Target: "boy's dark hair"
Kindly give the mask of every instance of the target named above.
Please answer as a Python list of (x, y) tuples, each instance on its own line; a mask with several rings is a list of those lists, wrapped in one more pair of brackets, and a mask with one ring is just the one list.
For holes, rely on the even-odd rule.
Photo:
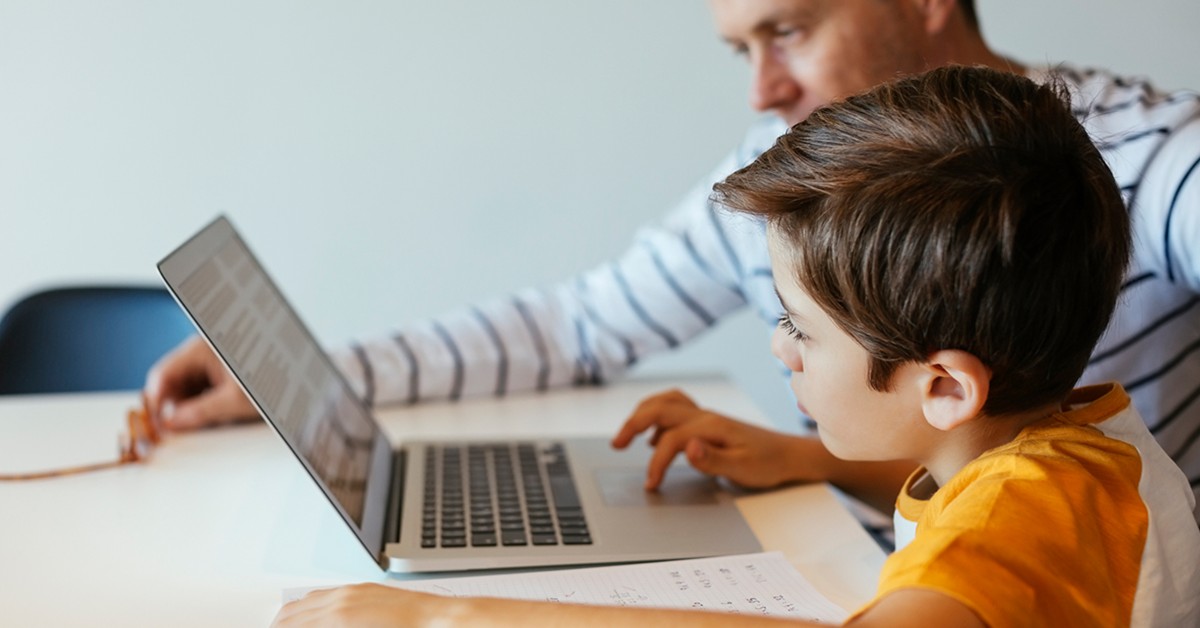
[(894, 82), (817, 110), (756, 160), (715, 186), (715, 200), (731, 208), (765, 217), (776, 234), (791, 244), (792, 262), (774, 272), (792, 272), (805, 291), (870, 354), (869, 385), (885, 391), (896, 366), (925, 360), (934, 350), (959, 349), (975, 355), (993, 371), (986, 414), (1014, 413), (1061, 399), (1075, 385), (1115, 307), (1131, 245), (1129, 217), (1111, 173), (1058, 89), (987, 68), (945, 67)]

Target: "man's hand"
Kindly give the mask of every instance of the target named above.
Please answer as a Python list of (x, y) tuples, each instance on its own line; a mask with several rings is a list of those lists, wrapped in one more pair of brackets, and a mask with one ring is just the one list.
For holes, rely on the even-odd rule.
[(255, 419), (259, 417), (254, 407), (222, 363), (199, 336), (185, 341), (158, 361), (148, 373), (144, 389), (147, 405), (153, 419), (160, 422), (166, 429), (184, 430)]
[(651, 428), (655, 430), (649, 444), (656, 446), (647, 471), (646, 490), (655, 490), (661, 484), (666, 471), (677, 454), (683, 452), (691, 465), (701, 472), (725, 477), (737, 484), (751, 488), (769, 488), (791, 480), (800, 480), (792, 466), (798, 453), (796, 449), (806, 443), (801, 439), (750, 425), (700, 408), (685, 394), (677, 390), (671, 390), (643, 400), (613, 439), (611, 444), (618, 449), (626, 448), (635, 436)]

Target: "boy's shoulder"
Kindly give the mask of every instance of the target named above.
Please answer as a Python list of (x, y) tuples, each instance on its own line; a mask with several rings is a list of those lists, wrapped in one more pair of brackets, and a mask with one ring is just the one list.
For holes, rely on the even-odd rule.
[[(1136, 415), (1124, 392), (1116, 385), (1109, 394), (1048, 417), (1024, 428), (1013, 441), (987, 451), (963, 467), (945, 486), (940, 487), (927, 499), (919, 499), (920, 490), (903, 491), (897, 505), (899, 515), (917, 524), (924, 531), (943, 527), (989, 531), (1026, 521), (1056, 522), (1070, 528), (1076, 519), (1107, 521), (1111, 515), (1145, 509), (1139, 490), (1143, 464), (1138, 444), (1105, 432), (1109, 422), (1125, 425), (1124, 414)], [(1131, 517), (1114, 517), (1136, 527)]]
[[(1105, 625), (1126, 624), (1130, 614), (1161, 618), (1163, 613), (1195, 613), (1200, 559), (1200, 534), (1192, 518), (1192, 493), (1185, 478), (1156, 443), (1118, 384), (1076, 390), (1063, 411), (1025, 428), (1016, 439), (977, 458), (925, 501), (903, 492), (897, 504), (897, 529), (907, 520), (915, 523), (915, 535), (886, 564), (880, 590), (919, 585), (941, 589), (957, 598), (970, 600), (982, 618), (1003, 625), (1006, 609), (1032, 609), (1070, 624), (1086, 613)], [(1063, 580), (1075, 582), (1079, 588), (1063, 599), (1056, 599)]]
[[(1154, 440), (1120, 384), (1106, 384), (1076, 389), (1065, 402), (1063, 410), (1025, 427), (1012, 441), (988, 451), (971, 461), (923, 505), (906, 494), (901, 497), (901, 514), (915, 514), (914, 522), (933, 521), (980, 509), (975, 515), (983, 528), (992, 527), (986, 521), (994, 517), (1008, 522), (1021, 517), (1067, 524), (1073, 520), (1098, 518), (1098, 525), (1124, 525), (1132, 533), (1140, 519), (1143, 528), (1151, 506), (1142, 490), (1167, 489), (1173, 499), (1186, 500), (1187, 481)], [(1148, 473), (1162, 478), (1155, 486), (1143, 486)], [(1143, 513), (1139, 520), (1133, 513)]]
[(1083, 510), (1092, 509), (1091, 497), (1078, 489), (1088, 486), (1105, 493), (1118, 485), (1136, 493), (1141, 475), (1140, 440), (1127, 432), (1146, 431), (1124, 390), (1116, 383), (1079, 389), (1073, 392), (1061, 411), (1027, 426), (1010, 442), (987, 451), (969, 463), (927, 500), (916, 499), (906, 489), (899, 503), (901, 515), (918, 522), (940, 517), (953, 504), (960, 511), (964, 499), (999, 505), (1001, 498), (1018, 500), (1012, 508), (1024, 508), (1023, 492), (1034, 491), (1040, 493), (1039, 508), (1049, 506), (1048, 492), (1061, 493), (1062, 507)]

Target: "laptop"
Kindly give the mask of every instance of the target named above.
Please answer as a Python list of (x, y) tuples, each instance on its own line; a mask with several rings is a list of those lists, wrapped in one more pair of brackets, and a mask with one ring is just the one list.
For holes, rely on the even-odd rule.
[(425, 572), (647, 561), (757, 552), (762, 549), (728, 493), (718, 482), (679, 463), (656, 495), (641, 490), (650, 448), (635, 447), (621, 453), (610, 448), (607, 437), (493, 441), (458, 440), (391, 443), (226, 217), (220, 216), (159, 262), (158, 269), (167, 287), (276, 433), (280, 436), (366, 550), (383, 569), (398, 572)]

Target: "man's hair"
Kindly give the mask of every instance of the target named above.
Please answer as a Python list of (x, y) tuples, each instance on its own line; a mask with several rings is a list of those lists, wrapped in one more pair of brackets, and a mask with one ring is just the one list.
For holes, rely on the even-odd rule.
[(887, 390), (894, 370), (904, 362), (924, 362), (935, 350), (958, 349), (973, 354), (993, 371), (986, 414), (1012, 413), (1061, 399), (1077, 382), (1115, 306), (1131, 247), (1129, 217), (1111, 172), (1071, 111), (1061, 88), (1039, 85), (1023, 77), (988, 69), (950, 66), (900, 80), (817, 110), (752, 163), (715, 186), (715, 200), (731, 208), (766, 218), (775, 235), (787, 242), (791, 259), (776, 259), (775, 273), (792, 273), (807, 294), (870, 354), (869, 383), (875, 390)]

